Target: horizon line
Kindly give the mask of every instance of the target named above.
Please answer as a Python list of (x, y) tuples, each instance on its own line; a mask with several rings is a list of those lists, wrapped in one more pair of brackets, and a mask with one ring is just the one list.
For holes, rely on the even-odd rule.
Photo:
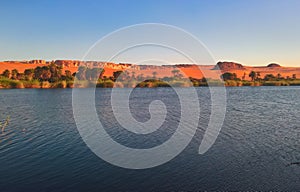
[[(20, 62), (39, 61), (51, 62), (56, 61), (70, 61), (89, 62), (104, 62), (118, 64), (122, 64), (141, 65), (157, 66), (174, 65), (204, 65), (208, 66), (211, 65), (215, 65), (220, 62), (227, 63), (233, 63), (240, 64), (244, 66), (255, 67), (263, 67), (267, 66), (271, 64), (277, 64), (281, 66), (282, 67), (299, 67), (297, 66), (287, 66), (283, 65), (283, 66), (276, 62), (269, 62), (268, 64), (264, 65), (245, 65), (241, 62), (234, 61), (222, 60), (216, 61), (216, 63), (214, 64), (206, 64), (188, 63), (179, 63), (181, 62), (175, 63), (170, 63), (161, 65), (149, 64), (137, 64), (130, 62), (117, 62), (109, 61), (93, 60), (89, 60), (71, 59), (43, 59), (37, 58), (39, 59), (32, 59), (14, 60), (0, 60), (0, 62)], [(35, 64), (33, 63), (27, 63), (30, 64)], [(37, 64), (39, 63), (34, 63)]]

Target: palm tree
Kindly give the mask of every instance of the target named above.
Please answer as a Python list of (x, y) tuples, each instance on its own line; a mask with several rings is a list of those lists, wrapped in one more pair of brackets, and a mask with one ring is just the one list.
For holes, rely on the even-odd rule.
[(279, 72), (277, 75), (277, 79), (281, 79), (281, 74)]
[(17, 69), (13, 69), (11, 73), (11, 78), (13, 79), (17, 79), (18, 70)]
[(175, 78), (176, 77), (177, 77), (180, 71), (181, 70), (175, 69), (171, 71)]
[(124, 72), (122, 71), (115, 71), (114, 73), (113, 71), (113, 76), (114, 80), (118, 79), (118, 77)]
[(257, 75), (255, 71), (251, 71), (249, 75), (249, 76), (253, 82), (257, 77)]
[(155, 71), (153, 72), (152, 73), (154, 79), (155, 79), (157, 74), (157, 72)]
[(243, 81), (244, 79), (245, 81), (246, 75), (245, 71), (242, 77)]
[(73, 80), (73, 78), (72, 74), (70, 70), (65, 70), (65, 74), (66, 80)]
[(62, 75), (62, 71), (61, 67), (58, 66), (54, 64), (50, 64), (49, 67), (48, 67), (51, 74), (51, 77), (49, 79), (50, 82), (55, 82), (59, 81), (59, 78), (60, 80)]
[(25, 69), (24, 73), (26, 81), (27, 80), (32, 80), (32, 79), (34, 75), (34, 69)]
[(51, 72), (48, 66), (43, 66), (42, 69), (42, 80), (44, 81), (48, 81), (51, 77)]
[(10, 74), (11, 74), (9, 70), (7, 68), (2, 74), (4, 77), (9, 78), (10, 78)]

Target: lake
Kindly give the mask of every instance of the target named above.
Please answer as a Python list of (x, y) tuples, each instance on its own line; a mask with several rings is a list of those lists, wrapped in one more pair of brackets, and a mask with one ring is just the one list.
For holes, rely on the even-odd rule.
[[(0, 136), (0, 191), (166, 191), (237, 190), (241, 191), (252, 190), (294, 191), (300, 189), (300, 165), (290, 163), (300, 162), (300, 87), (227, 87), (227, 109), (225, 120), (219, 136), (213, 146), (203, 156), (197, 153), (205, 130), (207, 126), (210, 113), (210, 96), (208, 88), (197, 88), (201, 107), (200, 121), (195, 135), (184, 151), (167, 163), (153, 168), (137, 170), (127, 169), (112, 165), (101, 159), (90, 150), (80, 136), (73, 116), (72, 103), (72, 89), (22, 89), (0, 90), (0, 119), (4, 120), (8, 114), (11, 122)], [(167, 109), (166, 122), (155, 132), (145, 135), (138, 135), (123, 129), (115, 119), (110, 104), (111, 89), (96, 89), (96, 107), (99, 118), (112, 138), (123, 145), (134, 148), (150, 148), (161, 144), (169, 138), (176, 130), (180, 116), (180, 105), (179, 100), (172, 88), (140, 88), (134, 90), (130, 98), (131, 111), (134, 118), (139, 121), (144, 122), (150, 118), (149, 103), (154, 100), (160, 100), (165, 103)]]

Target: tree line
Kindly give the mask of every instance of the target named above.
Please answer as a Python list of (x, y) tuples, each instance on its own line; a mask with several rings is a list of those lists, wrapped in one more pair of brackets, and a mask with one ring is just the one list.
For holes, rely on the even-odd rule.
[(80, 66), (75, 74), (68, 70), (63, 71), (63, 68), (54, 64), (52, 64), (45, 66), (39, 66), (33, 69), (27, 69), (21, 74), (17, 69), (9, 70), (5, 70), (0, 76), (0, 87), (11, 88), (57, 88), (74, 87), (74, 80), (77, 79), (75, 87), (87, 87), (91, 86), (104, 87), (113, 87), (114, 85), (118, 87), (161, 87), (176, 86), (180, 87), (197, 86), (206, 86), (210, 85), (215, 86), (220, 86), (225, 84), (225, 86), (248, 86), (271, 85), (300, 85), (300, 80), (297, 79), (296, 74), (294, 74), (290, 77), (283, 77), (279, 72), (277, 75), (267, 74), (262, 78), (260, 72), (251, 71), (248, 75), (251, 81), (246, 80), (247, 74), (245, 73), (241, 78), (237, 78), (237, 74), (228, 72), (222, 74), (221, 77), (224, 81), (207, 78), (199, 78), (199, 79), (190, 77), (188, 78), (183, 77), (182, 73), (177, 69), (172, 70), (171, 72), (173, 76), (168, 76), (160, 78), (157, 77), (157, 72), (153, 71), (151, 76), (144, 76), (142, 73), (137, 75), (135, 71), (114, 71), (111, 77), (104, 76), (105, 70), (102, 68), (89, 68), (85, 66)]
[(284, 77), (279, 73), (276, 75), (271, 74), (267, 74), (266, 73), (264, 77), (262, 77), (260, 72), (251, 71), (248, 75), (248, 76), (251, 80), (250, 81), (246, 80), (246, 74), (245, 72), (241, 79), (237, 77), (236, 73), (233, 73), (227, 72), (221, 75), (221, 78), (225, 81), (225, 85), (230, 86), (283, 86), (296, 85), (300, 85), (300, 80), (298, 79), (296, 74), (292, 74), (292, 76), (288, 76)]
[[(290, 76), (283, 77), (279, 72), (276, 76), (272, 74), (266, 74), (262, 79), (260, 72), (251, 71), (248, 76), (249, 76), (250, 79), (251, 77), (251, 81), (258, 81), (262, 80), (267, 81), (286, 80), (296, 80), (297, 78), (296, 74), (293, 74), (291, 78)], [(227, 80), (235, 80), (239, 81), (241, 80), (245, 80), (246, 74), (245, 72), (243, 76), (242, 75), (242, 79), (238, 78), (236, 74), (237, 73), (233, 73), (227, 72), (223, 74), (222, 73), (221, 78), (226, 81)]]
[(33, 80), (44, 81), (48, 81), (51, 83), (57, 82), (63, 80), (73, 80), (75, 74), (73, 74), (68, 70), (66, 70), (63, 74), (62, 69), (62, 68), (54, 64), (50, 64), (49, 66), (43, 66), (41, 67), (39, 66), (33, 69), (27, 69), (22, 73), (21, 73), (16, 69), (14, 69), (10, 71), (7, 69), (1, 74), (1, 76), (9, 79), (16, 80), (30, 81)]
[(50, 64), (49, 66), (43, 66), (41, 67), (39, 66), (33, 69), (27, 69), (22, 73), (21, 73), (16, 69), (11, 70), (6, 69), (1, 75), (3, 77), (14, 80), (18, 80), (31, 81), (31, 80), (46, 81), (53, 83), (60, 81), (73, 81), (76, 75), (77, 79), (82, 80), (97, 80), (102, 78), (104, 73), (104, 69), (100, 68), (92, 68), (92, 69), (84, 66), (80, 66), (77, 73), (73, 73), (73, 75), (70, 70), (65, 70), (63, 74), (62, 69), (63, 68), (54, 64)]

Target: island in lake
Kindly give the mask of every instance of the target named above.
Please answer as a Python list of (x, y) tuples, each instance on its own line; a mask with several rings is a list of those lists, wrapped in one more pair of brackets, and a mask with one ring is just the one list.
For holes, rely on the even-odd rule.
[(124, 63), (118, 63), (94, 61), (64, 60), (44, 61), (46, 60), (32, 60), (28, 61), (6, 61), (0, 62), (0, 88), (60, 88), (89, 87), (93, 86), (105, 88), (120, 87), (166, 87), (173, 86), (178, 87), (201, 86), (219, 86), (223, 85), (228, 86), (279, 86), (300, 85), (300, 67), (284, 67), (274, 63), (269, 64), (266, 66), (247, 66), (233, 62), (219, 62), (215, 65), (180, 64), (172, 65), (139, 65)]

